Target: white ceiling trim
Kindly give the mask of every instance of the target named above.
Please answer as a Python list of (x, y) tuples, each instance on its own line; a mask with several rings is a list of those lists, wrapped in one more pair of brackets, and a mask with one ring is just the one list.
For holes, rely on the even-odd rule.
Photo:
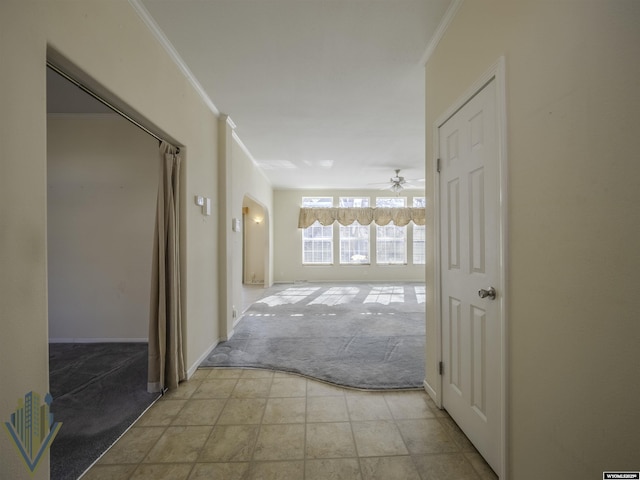
[(260, 167), (255, 159), (249, 150), (234, 130), (232, 132), (232, 136), (242, 150), (252, 162), (258, 171), (266, 181), (268, 185), (272, 186), (273, 185), (271, 181)]
[(219, 118), (220, 112), (188, 67), (174, 47), (144, 6), (139, 0), (129, 0), (129, 2), (136, 12), (163, 47), (191, 84), (211, 111)]
[(435, 50), (438, 44), (441, 40), (464, 0), (453, 0), (449, 7), (443, 16), (433, 36), (420, 60), (419, 65), (426, 66), (431, 56)]

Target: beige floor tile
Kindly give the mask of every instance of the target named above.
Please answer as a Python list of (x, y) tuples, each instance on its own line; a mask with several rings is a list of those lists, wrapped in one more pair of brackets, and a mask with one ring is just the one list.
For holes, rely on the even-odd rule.
[(161, 399), (151, 406), (140, 419), (136, 422), (136, 426), (168, 426), (175, 418), (186, 403), (186, 400), (175, 400)]
[(358, 455), (362, 457), (371, 456), (407, 455), (409, 453), (403, 441), (399, 431), (394, 422), (386, 420), (378, 420), (380, 421), (353, 422), (352, 427), (356, 444)]
[(192, 468), (192, 464), (143, 464), (138, 467), (130, 478), (130, 480), (187, 480), (189, 474)]
[(86, 475), (82, 480), (146, 480), (213, 480), (217, 479), (234, 480), (379, 480), (497, 480), (496, 476), (446, 411), (437, 409), (431, 399), (422, 392), (400, 392), (378, 393), (350, 390), (294, 375), (266, 370), (217, 368), (197, 370), (193, 378), (167, 394), (149, 409), (130, 431), (121, 438)]
[(269, 395), (271, 397), (306, 397), (306, 379), (299, 377), (294, 377), (290, 376), (285, 378), (274, 378), (271, 385), (271, 389)]
[(441, 425), (437, 419), (415, 419), (411, 420), (401, 420), (397, 422), (398, 427), (404, 439), (406, 446), (412, 454), (442, 453), (457, 452), (459, 448)]
[(309, 397), (322, 396), (344, 396), (345, 389), (340, 387), (325, 383), (309, 379), (307, 383), (307, 394)]
[(241, 378), (266, 378), (270, 379), (273, 378), (274, 372), (270, 370), (260, 369), (243, 369)]
[(464, 452), (476, 453), (477, 451), (473, 445), (470, 441), (454, 421), (449, 417), (444, 417), (439, 419), (440, 423), (451, 437), (460, 450)]
[(445, 410), (438, 408), (432, 398), (427, 395), (425, 398), (425, 400), (428, 406), (431, 410), (434, 415), (435, 416), (440, 418), (443, 417), (448, 417), (448, 413)]
[(225, 405), (226, 399), (194, 399), (188, 401), (172, 422), (172, 426), (179, 425), (214, 425)]
[(348, 421), (349, 419), (345, 397), (343, 396), (330, 396), (326, 397), (307, 397), (307, 422), (333, 422)]
[(290, 398), (268, 398), (262, 422), (263, 424), (286, 423), (304, 423), (306, 415), (306, 400), (303, 396), (299, 398), (294, 397)]
[(418, 471), (410, 456), (394, 456), (392, 457), (372, 457), (360, 459), (362, 472), (363, 480), (421, 480)]
[(287, 372), (274, 370), (274, 378), (289, 378), (293, 377), (302, 378), (307, 378), (303, 376), (292, 372)]
[(378, 394), (347, 394), (346, 398), (348, 410), (351, 421), (382, 420), (392, 419), (391, 413), (383, 396)]
[(306, 458), (325, 458), (356, 457), (356, 450), (350, 423), (346, 422), (340, 423), (311, 423), (307, 424), (306, 439)]
[(98, 462), (102, 464), (124, 464), (137, 463), (141, 462), (165, 431), (165, 427), (133, 427), (108, 450)]
[(172, 399), (189, 399), (201, 384), (202, 379), (193, 379), (188, 380), (190, 381), (180, 383), (177, 389), (168, 390), (162, 397), (163, 400)]
[(469, 461), (465, 458), (463, 454), (457, 453), (453, 454), (421, 455), (412, 457), (423, 480), (481, 480), (475, 471)]
[(289, 424), (285, 425), (262, 425), (259, 434), (254, 453), (254, 460), (291, 460), (304, 458), (304, 444), (305, 426), (302, 424)]
[(434, 414), (428, 405), (425, 393), (415, 392), (399, 392), (385, 394), (383, 395), (392, 414), (395, 419), (420, 419), (435, 418)]
[(268, 397), (272, 380), (271, 378), (240, 378), (231, 394), (232, 397), (241, 398), (264, 398)]
[(209, 370), (205, 369), (202, 369), (198, 368), (189, 379), (188, 381), (199, 381), (203, 380), (208, 376)]
[(258, 462), (254, 463), (249, 475), (249, 480), (304, 480), (304, 461), (280, 461), (278, 462)]
[(93, 466), (90, 471), (85, 474), (82, 478), (84, 480), (109, 480), (128, 479), (132, 472), (136, 469), (136, 465), (105, 465), (99, 464)]
[(230, 396), (237, 383), (238, 379), (204, 379), (191, 397), (192, 399), (213, 398), (226, 398)]
[(478, 474), (482, 480), (498, 480), (498, 477), (495, 473), (480, 454), (475, 452), (473, 453), (464, 453), (465, 457), (469, 460), (475, 470)]
[(204, 370), (208, 372), (207, 379), (232, 379), (236, 378), (236, 379), (241, 377), (244, 371), (243, 369), (227, 368), (215, 368), (211, 369)]
[(248, 473), (250, 464), (246, 462), (244, 463), (196, 463), (187, 480), (244, 480)]
[(147, 455), (144, 461), (146, 463), (168, 463), (195, 462), (213, 427), (205, 426), (173, 426), (167, 428), (154, 446)]
[(218, 424), (226, 425), (239, 424), (259, 424), (262, 420), (267, 400), (266, 398), (230, 398), (227, 402), (218, 420)]
[(345, 458), (343, 459), (327, 459), (307, 460), (305, 470), (305, 480), (361, 480), (359, 460), (355, 458)]
[(203, 447), (198, 460), (200, 462), (238, 462), (249, 461), (252, 456), (259, 429), (258, 425), (238, 425), (220, 426), (214, 427), (209, 438)]

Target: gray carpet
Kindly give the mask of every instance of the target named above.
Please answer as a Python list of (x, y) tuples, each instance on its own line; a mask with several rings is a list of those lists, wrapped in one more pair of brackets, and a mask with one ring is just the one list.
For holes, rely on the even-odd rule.
[(53, 397), (51, 408), (55, 421), (62, 421), (62, 426), (50, 449), (52, 480), (66, 480), (77, 479), (138, 417), (160, 395), (147, 393), (147, 343), (95, 343), (91, 344), (49, 344), (50, 392)]
[(266, 296), (250, 307), (239, 322), (231, 339), (218, 345), (200, 367), (257, 367), (297, 373), (340, 385), (365, 389), (399, 389), (422, 388), (424, 379), (425, 323), (424, 284), (405, 284), (352, 284), (348, 285), (306, 284), (280, 285), (266, 291)]

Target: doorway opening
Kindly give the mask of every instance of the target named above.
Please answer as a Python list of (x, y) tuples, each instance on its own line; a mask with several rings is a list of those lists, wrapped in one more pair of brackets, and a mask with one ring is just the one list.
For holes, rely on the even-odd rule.
[(47, 67), (47, 222), (50, 391), (56, 416), (64, 424), (51, 448), (51, 478), (55, 480), (78, 478), (136, 419), (159, 395), (147, 393), (147, 352), (151, 269), (158, 176), (158, 150), (157, 141), (97, 101), (51, 69)]

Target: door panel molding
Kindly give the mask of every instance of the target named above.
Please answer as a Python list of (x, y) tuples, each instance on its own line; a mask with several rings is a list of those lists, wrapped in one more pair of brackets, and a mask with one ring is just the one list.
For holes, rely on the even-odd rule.
[[(433, 162), (437, 160), (440, 152), (439, 129), (465, 105), (493, 80), (495, 81), (497, 127), (496, 136), (499, 196), (498, 227), (499, 259), (500, 282), (496, 287), (500, 293), (496, 300), (500, 313), (500, 356), (501, 444), (500, 479), (505, 480), (508, 474), (509, 442), (508, 432), (509, 428), (508, 419), (509, 406), (508, 399), (508, 320), (507, 316), (508, 298), (508, 252), (507, 197), (508, 193), (507, 172), (507, 126), (506, 103), (506, 76), (505, 57), (501, 57), (433, 123)], [(448, 361), (443, 359), (441, 285), (442, 276), (440, 232), (442, 223), (440, 212), (440, 181), (439, 174), (435, 174), (432, 181), (434, 208), (434, 226), (436, 233), (434, 237), (434, 247), (436, 254), (434, 258), (434, 307), (437, 319), (435, 323), (436, 331), (436, 358), (440, 361)], [(431, 383), (425, 382), (425, 389), (437, 405), (442, 409), (443, 376), (438, 381)], [(481, 138), (482, 132), (474, 132), (474, 138)], [(447, 163), (453, 159), (441, 159)]]

